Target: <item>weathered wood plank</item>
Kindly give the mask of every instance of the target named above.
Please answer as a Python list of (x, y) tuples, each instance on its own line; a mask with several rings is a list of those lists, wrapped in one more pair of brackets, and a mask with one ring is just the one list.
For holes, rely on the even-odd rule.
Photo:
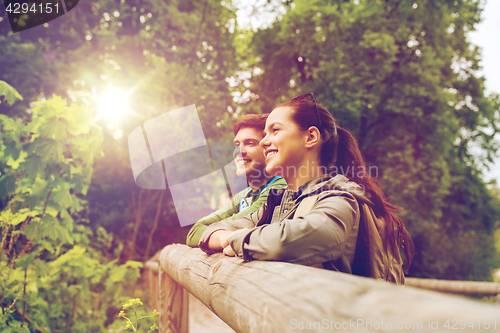
[(162, 269), (194, 295), (237, 332), (278, 332), (322, 330), (332, 330), (366, 332), (392, 332), (396, 330), (404, 332), (434, 332), (447, 330), (444, 326), (448, 320), (450, 328), (455, 321), (476, 321), (475, 328), (465, 327), (461, 332), (484, 332), (484, 325), (479, 330), (477, 323), (483, 324), (487, 321), (493, 330), (493, 320), (497, 320), (497, 330), (500, 326), (500, 309), (493, 305), (481, 303), (456, 296), (444, 295), (434, 292), (408, 287), (398, 286), (365, 278), (309, 267), (280, 262), (255, 261), (243, 263), (241, 259), (225, 257), (221, 254), (208, 256), (198, 249), (176, 244), (165, 247), (160, 256), (160, 264)]
[(143, 275), (145, 281), (146, 289), (148, 290), (151, 302), (152, 309), (159, 309), (159, 289), (158, 291), (159, 283), (158, 281), (159, 263), (158, 259), (156, 262), (152, 261), (147, 261), (144, 266)]
[(426, 289), (450, 293), (469, 294), (494, 295), (500, 294), (500, 283), (488, 282), (461, 281), (415, 278), (406, 278), (406, 285), (409, 286)]
[(160, 308), (159, 333), (188, 333), (188, 297), (189, 295), (185, 289), (167, 274), (161, 270), (159, 272), (159, 287), (160, 295), (159, 306)]
[[(191, 294), (188, 292), (189, 304), (188, 316), (189, 318), (189, 332), (200, 333), (234, 333), (234, 331), (202, 303)], [(159, 261), (150, 261), (145, 262), (144, 269), (144, 276), (146, 280), (146, 286), (150, 293), (151, 302), (154, 309), (159, 309), (159, 282), (158, 278), (159, 268)]]

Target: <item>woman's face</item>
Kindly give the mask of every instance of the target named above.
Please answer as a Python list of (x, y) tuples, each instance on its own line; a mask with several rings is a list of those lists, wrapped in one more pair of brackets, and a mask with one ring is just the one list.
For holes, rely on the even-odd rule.
[(264, 148), (264, 152), (266, 165), (266, 171), (271, 174), (281, 176), (286, 179), (288, 174), (297, 174), (298, 170), (302, 164), (304, 155), (306, 150), (305, 145), (308, 136), (306, 131), (300, 130), (296, 124), (292, 121), (291, 116), (293, 109), (287, 106), (275, 108), (267, 118), (265, 132), (265, 136), (259, 144)]

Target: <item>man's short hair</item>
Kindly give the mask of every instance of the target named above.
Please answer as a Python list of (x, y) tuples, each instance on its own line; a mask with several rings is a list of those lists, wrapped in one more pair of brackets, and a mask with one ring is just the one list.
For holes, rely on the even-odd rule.
[(243, 128), (250, 127), (262, 132), (263, 133), (265, 128), (265, 124), (269, 113), (265, 113), (267, 114), (249, 114), (245, 115), (242, 117), (235, 123), (234, 128), (234, 135), (236, 136), (239, 131)]

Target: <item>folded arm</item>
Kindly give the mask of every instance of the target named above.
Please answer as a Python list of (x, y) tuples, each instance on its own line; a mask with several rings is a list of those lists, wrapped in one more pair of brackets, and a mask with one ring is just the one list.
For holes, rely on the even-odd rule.
[(358, 203), (352, 195), (345, 192), (343, 195), (326, 195), (319, 198), (309, 213), (302, 217), (284, 220), (278, 223), (272, 223), (253, 228), (245, 232), (229, 235), (229, 242), (236, 255), (247, 260), (269, 260), (284, 261), (308, 265), (312, 265), (338, 259), (342, 254), (354, 226), (356, 234), (360, 216)]

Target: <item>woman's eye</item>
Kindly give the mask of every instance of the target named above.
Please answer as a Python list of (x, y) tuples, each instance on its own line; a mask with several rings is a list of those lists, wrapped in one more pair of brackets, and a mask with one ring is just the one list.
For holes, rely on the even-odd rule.
[(277, 128), (273, 128), (272, 132), (275, 133), (280, 130)]

